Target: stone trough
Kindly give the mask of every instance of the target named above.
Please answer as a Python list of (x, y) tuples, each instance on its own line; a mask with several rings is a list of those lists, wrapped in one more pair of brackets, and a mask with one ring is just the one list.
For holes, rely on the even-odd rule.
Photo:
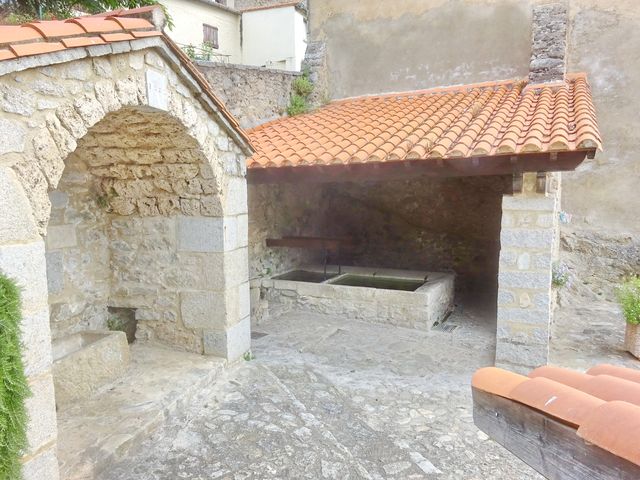
[(53, 374), (57, 407), (63, 407), (81, 399), (88, 398), (101, 387), (111, 382), (126, 372), (130, 359), (126, 333), (116, 331), (86, 331), (77, 333), (55, 340), (52, 345), (53, 362)]
[(292, 310), (304, 310), (376, 323), (389, 324), (409, 328), (428, 330), (444, 320), (450, 312), (453, 304), (455, 275), (451, 273), (356, 267), (339, 267), (331, 265), (326, 270), (321, 266), (310, 266), (290, 271), (263, 281), (262, 286), (267, 296), (270, 314), (275, 315)]

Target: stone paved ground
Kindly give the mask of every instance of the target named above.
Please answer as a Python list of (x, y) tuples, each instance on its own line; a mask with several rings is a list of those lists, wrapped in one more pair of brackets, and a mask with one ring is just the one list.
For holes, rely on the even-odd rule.
[(424, 479), (538, 479), (542, 478), (475, 428), (471, 415), (470, 376), (477, 367), (493, 364), (495, 326), (480, 320), (492, 316), (480, 311), (460, 311), (449, 322), (462, 325), (452, 333), (438, 332), (427, 333), (306, 314), (290, 314), (261, 323), (258, 330), (269, 335), (253, 341), (255, 358), (228, 369), (222, 378), (191, 401), (170, 422), (101, 476), (101, 480), (203, 479)]
[(619, 308), (616, 304), (605, 302), (596, 303), (587, 301), (584, 307), (564, 307), (558, 310), (554, 318), (554, 324), (551, 331), (550, 358), (550, 363), (583, 371), (597, 363), (611, 363), (633, 368), (640, 368), (640, 361), (624, 350), (624, 338), (625, 324)]

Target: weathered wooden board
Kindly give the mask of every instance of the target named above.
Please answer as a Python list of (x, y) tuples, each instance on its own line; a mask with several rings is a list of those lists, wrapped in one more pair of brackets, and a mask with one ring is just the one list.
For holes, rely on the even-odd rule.
[(367, 181), (380, 181), (396, 179), (411, 179), (417, 176), (445, 177), (495, 175), (504, 175), (523, 172), (572, 171), (587, 157), (591, 158), (593, 151), (589, 151), (561, 152), (552, 155), (548, 153), (513, 155), (501, 155), (486, 157), (414, 160), (323, 165), (299, 166), (264, 168), (249, 168), (247, 172), (247, 181), (254, 184), (267, 183), (309, 183)]
[(475, 389), (473, 389), (473, 417), (477, 427), (545, 477), (552, 480), (640, 480), (640, 467), (585, 441), (578, 436), (575, 429), (559, 422), (537, 411), (513, 401)]
[(266, 239), (266, 246), (271, 247), (283, 247), (309, 249), (317, 249), (333, 251), (337, 251), (341, 249), (347, 249), (354, 246), (353, 240), (349, 238), (337, 238), (315, 237), (283, 237), (279, 239)]

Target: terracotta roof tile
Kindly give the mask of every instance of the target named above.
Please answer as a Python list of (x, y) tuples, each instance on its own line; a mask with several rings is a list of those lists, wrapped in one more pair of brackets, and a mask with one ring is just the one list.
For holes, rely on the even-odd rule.
[(80, 17), (68, 20), (68, 22), (79, 24), (87, 33), (102, 33), (119, 31), (123, 29), (117, 21), (112, 17), (108, 18), (88, 16), (86, 17)]
[(81, 35), (85, 33), (84, 29), (78, 25), (62, 20), (55, 20), (53, 21), (44, 21), (32, 22), (26, 25), (37, 31), (44, 37), (47, 39), (66, 36)]
[(573, 370), (551, 366), (542, 366), (530, 372), (529, 377), (533, 378), (544, 377), (569, 386), (579, 389), (588, 381), (592, 378), (590, 375)]
[(577, 433), (583, 439), (633, 463), (640, 465), (640, 444), (638, 440), (640, 436), (640, 407), (621, 401), (613, 401), (605, 403), (592, 411), (591, 415), (582, 423)]
[(529, 374), (530, 379), (501, 369), (492, 367), (479, 369), (473, 376), (472, 386), (477, 389), (512, 400), (525, 405), (577, 429), (576, 433), (584, 440), (640, 466), (640, 445), (637, 441), (640, 436), (640, 371), (611, 365), (599, 365), (590, 369), (587, 374), (562, 368), (547, 366), (536, 369)]
[(605, 364), (600, 364), (589, 369), (587, 373), (591, 375), (608, 375), (613, 376), (640, 383), (640, 370), (632, 369), (613, 365)]
[(513, 389), (522, 383), (527, 381), (527, 377), (495, 367), (485, 367), (476, 371), (472, 379), (472, 387), (504, 397), (508, 397)]
[(27, 43), (10, 45), (10, 48), (16, 56), (21, 57), (42, 54), (62, 50), (66, 48), (61, 42), (37, 42), (33, 43)]
[(121, 33), (116, 33), (100, 34), (101, 38), (107, 42), (117, 42), (122, 41), (133, 40), (135, 37), (129, 33), (119, 32)]
[[(320, 165), (334, 163), (337, 153), (325, 146), (336, 137), (349, 139), (353, 148), (341, 145), (342, 151), (353, 151), (350, 162), (393, 161), (518, 154), (601, 148), (601, 143), (588, 84), (584, 73), (567, 76), (567, 81), (557, 84), (526, 87), (526, 82), (516, 80), (347, 99), (333, 102), (309, 114), (280, 119), (255, 128), (248, 133), (258, 151), (249, 161), (249, 168), (281, 166), (277, 158), (284, 157), (297, 165), (302, 149), (316, 143), (322, 147), (313, 149), (315, 158), (305, 157), (306, 162)], [(290, 133), (287, 137), (282, 136), (283, 131)], [(283, 154), (291, 149), (293, 153)]]
[[(0, 62), (20, 57), (43, 54), (73, 48), (80, 48), (107, 43), (126, 42), (141, 38), (159, 36), (184, 67), (194, 78), (231, 126), (248, 146), (253, 147), (250, 140), (237, 121), (213, 92), (206, 79), (181, 49), (160, 31), (155, 30), (154, 25), (145, 19), (132, 17), (133, 15), (146, 14), (160, 7), (150, 6), (128, 10), (121, 9), (92, 16), (86, 16), (64, 20), (31, 22), (20, 26), (0, 26)], [(289, 161), (289, 158), (282, 157), (282, 161)]]
[(593, 409), (605, 403), (603, 400), (558, 382), (543, 377), (539, 377), (525, 381), (514, 388), (509, 394), (509, 398), (544, 412), (576, 427), (590, 414)]
[(88, 37), (85, 36), (81, 37), (65, 38), (61, 40), (65, 47), (70, 48), (81, 47), (95, 45), (106, 44), (105, 40), (100, 37), (92, 36)]
[(19, 26), (12, 26), (0, 25), (0, 44), (17, 43), (30, 40), (41, 40), (43, 37), (38, 31), (29, 25)]

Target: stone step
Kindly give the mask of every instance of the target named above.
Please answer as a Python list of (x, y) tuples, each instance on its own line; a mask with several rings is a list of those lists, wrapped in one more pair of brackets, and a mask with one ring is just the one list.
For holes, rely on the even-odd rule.
[(214, 382), (223, 370), (226, 362), (220, 358), (209, 357), (147, 345), (133, 345), (131, 349), (131, 364), (126, 374), (114, 383), (104, 387), (90, 398), (58, 411), (58, 450), (61, 478), (65, 480), (91, 480), (100, 472), (127, 453), (129, 449), (142, 441), (154, 430), (165, 423), (166, 419), (194, 396), (201, 388)]

